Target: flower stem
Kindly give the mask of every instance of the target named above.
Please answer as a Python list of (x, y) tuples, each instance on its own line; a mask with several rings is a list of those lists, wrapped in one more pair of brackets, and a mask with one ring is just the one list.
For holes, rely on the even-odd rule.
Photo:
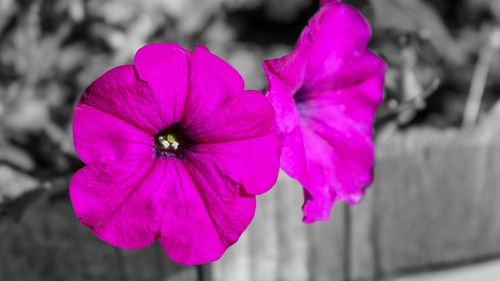
[(197, 280), (202, 281), (213, 281), (212, 274), (211, 265), (209, 264), (206, 264), (202, 265), (198, 265), (196, 266), (198, 278)]

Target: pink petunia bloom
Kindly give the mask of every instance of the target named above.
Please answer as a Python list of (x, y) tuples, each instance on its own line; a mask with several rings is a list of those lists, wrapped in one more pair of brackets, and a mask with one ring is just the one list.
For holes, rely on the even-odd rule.
[(263, 94), (244, 90), (244, 83), (241, 77), (231, 66), (212, 54), (202, 46), (190, 52), (175, 44), (151, 44), (140, 49), (135, 56), (133, 65), (119, 66), (107, 72), (91, 84), (84, 93), (74, 111), (73, 135), (76, 151), (86, 165), (73, 176), (70, 186), (70, 196), (77, 218), (99, 238), (115, 246), (132, 249), (145, 247), (158, 240), (166, 252), (174, 261), (187, 265), (206, 263), (218, 259), (230, 245), (236, 242), (253, 218), (256, 203), (255, 196), (268, 190), (275, 183), (279, 167), (279, 147), (275, 129), (275, 117), (273, 108)]
[(340, 200), (354, 205), (362, 199), (365, 187), (371, 183), (374, 160), (374, 150), (372, 135), (375, 112), (383, 97), (383, 85), (385, 70), (385, 63), (366, 48), (371, 36), (371, 30), (366, 20), (358, 11), (338, 1), (322, 1), (322, 6), (303, 31), (296, 47), (293, 51), (281, 58), (265, 61), (264, 66), (269, 82), (268, 97), (276, 111), (279, 135), (283, 144), (281, 160), (281, 167), (286, 173), (300, 182), (304, 188), (305, 202), (303, 206), (304, 222), (309, 223), (319, 220), (328, 220), (335, 200)]

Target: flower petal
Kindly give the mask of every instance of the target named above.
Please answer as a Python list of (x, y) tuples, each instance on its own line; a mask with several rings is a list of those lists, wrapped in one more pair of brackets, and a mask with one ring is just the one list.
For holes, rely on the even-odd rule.
[(228, 247), (237, 241), (241, 234), (246, 228), (253, 217), (255, 209), (255, 196), (241, 196), (239, 185), (226, 177), (218, 171), (213, 166), (207, 165), (199, 159), (180, 162), (175, 162), (175, 173), (167, 177), (172, 180), (169, 186), (169, 200), (164, 204), (165, 210), (164, 219), (161, 228), (160, 242), (167, 253), (174, 261), (186, 265), (202, 264), (216, 260), (221, 257)]
[(274, 112), (272, 107), (263, 95), (254, 91), (244, 91), (244, 84), (240, 75), (228, 64), (211, 53), (204, 47), (199, 47), (192, 53), (191, 60), (190, 83), (190, 91), (183, 120), (181, 126), (191, 139), (195, 139), (199, 142), (214, 142), (234, 140), (268, 134), (274, 126)]
[(309, 177), (307, 161), (306, 157), (305, 146), (303, 138), (302, 128), (296, 127), (293, 131), (286, 135), (286, 137), (283, 137), (281, 141), (282, 143), (280, 163), (282, 169), (291, 177), (295, 179), (304, 186), (309, 186)]
[(292, 131), (297, 127), (300, 126), (300, 115), (297, 110), (295, 102), (292, 95), (292, 91), (288, 89), (283, 81), (275, 74), (266, 67), (268, 66), (264, 66), (269, 82), (269, 87), (266, 96), (272, 105), (275, 111), (278, 129), (282, 134), (286, 134)]
[(307, 175), (307, 168), (302, 134), (300, 126), (300, 116), (298, 112), (292, 95), (290, 91), (282, 81), (272, 72), (268, 69), (267, 65), (264, 65), (269, 82), (269, 88), (266, 95), (275, 110), (277, 127), (282, 144), (281, 168), (290, 176), (298, 180), (301, 184), (306, 185)]
[[(305, 192), (305, 203), (303, 207), (304, 219), (304, 223), (311, 223), (320, 220), (328, 221), (335, 200), (341, 200), (351, 204), (359, 203), (364, 194), (363, 186), (357, 180), (357, 175), (352, 171), (352, 167), (348, 166), (351, 162), (345, 159), (345, 155), (322, 136), (312, 130), (303, 128), (304, 142), (306, 147), (309, 182), (308, 180), (309, 185), (304, 186)], [(370, 172), (374, 161), (367, 159), (367, 164)], [(369, 174), (369, 179), (371, 182), (371, 174)], [(364, 157), (370, 158), (369, 154)]]
[(134, 249), (147, 246), (155, 241), (160, 219), (156, 199), (154, 195), (162, 180), (162, 172), (149, 157), (141, 160), (108, 164), (99, 163), (88, 165), (80, 170), (74, 175), (70, 184), (70, 196), (75, 212), (81, 223), (89, 227), (97, 237), (115, 246)]
[[(322, 94), (315, 99), (310, 99), (301, 104), (301, 113), (303, 117), (303, 126), (304, 142), (306, 149), (306, 157), (308, 162), (309, 184), (306, 188), (313, 197), (310, 201), (326, 201), (325, 209), (329, 210), (332, 205), (328, 199), (333, 193), (338, 199), (351, 204), (357, 203), (362, 199), (364, 188), (372, 182), (372, 170), (374, 162), (374, 148), (372, 140), (373, 124), (376, 109), (381, 100), (382, 92), (383, 77), (377, 76), (355, 86)], [(329, 187), (331, 194), (327, 194), (325, 200), (324, 191), (325, 186)], [(314, 221), (315, 217), (305, 213), (309, 221)], [(324, 216), (318, 216), (317, 219), (324, 219)], [(310, 209), (320, 209), (316, 206)], [(368, 98), (369, 95), (376, 98)], [(321, 148), (322, 152), (317, 151)]]
[[(323, 188), (325, 183), (339, 199), (350, 204), (356, 204), (362, 199), (364, 188), (372, 181), (372, 169), (374, 161), (374, 150), (371, 139), (359, 134), (355, 135), (355, 130), (349, 131), (344, 135), (337, 128), (331, 127), (326, 124), (317, 123), (313, 125), (314, 129), (310, 129), (304, 130), (304, 141), (306, 148), (306, 155), (308, 162), (309, 181), (310, 185), (308, 189)], [(328, 150), (325, 149), (320, 156), (317, 152), (317, 148), (321, 142), (321, 146), (328, 145), (332, 148)], [(315, 169), (321, 168), (322, 173), (317, 173)], [(350, 131), (354, 134), (349, 136)]]
[(302, 208), (304, 216), (303, 221), (306, 223), (311, 223), (318, 220), (322, 220), (326, 221), (330, 218), (330, 213), (337, 195), (334, 187), (336, 183), (335, 176), (335, 164), (332, 158), (335, 155), (333, 149), (325, 140), (318, 136), (312, 131), (307, 128), (303, 130), (304, 143), (307, 148), (306, 152), (308, 171), (308, 185), (304, 185), (304, 193), (305, 201)]
[(293, 93), (297, 91), (302, 85), (306, 74), (306, 62), (308, 56), (304, 55), (305, 50), (302, 50), (306, 47), (299, 40), (299, 42), (295, 49), (288, 54), (280, 58), (269, 60), (265, 60), (263, 64), (268, 79), (272, 79), (269, 76), (274, 75), (283, 82), (283, 86), (287, 87), (289, 91)]
[(185, 106), (188, 89), (188, 79), (189, 65), (188, 61), (190, 53), (177, 44), (170, 43), (164, 44), (150, 44), (143, 47), (137, 51), (134, 60), (134, 64), (140, 79), (147, 82), (152, 91), (156, 100), (157, 104), (150, 106), (157, 106), (163, 120), (163, 128), (179, 122), (183, 115)]
[(197, 145), (193, 150), (197, 157), (202, 157), (211, 163), (210, 166), (217, 167), (221, 174), (225, 175), (235, 182), (241, 184), (247, 194), (261, 194), (269, 190), (275, 183), (277, 179), (279, 168), (279, 160), (280, 156), (279, 149), (279, 140), (274, 132), (260, 137), (220, 143), (210, 143)]
[(80, 102), (121, 119), (153, 135), (160, 130), (164, 129), (179, 121), (183, 113), (187, 91), (188, 63), (188, 53), (176, 45), (170, 44), (162, 45), (148, 45), (137, 52), (135, 60), (136, 66), (126, 65), (113, 68), (94, 81), (86, 90), (82, 96)]
[[(386, 67), (384, 62), (378, 57), (368, 50), (349, 57), (345, 57), (338, 69), (324, 72), (321, 79), (316, 79), (314, 82), (306, 83), (295, 97), (296, 100), (302, 100), (313, 99), (324, 94), (326, 92), (353, 86), (375, 77), (382, 77), (385, 75)], [(382, 97), (382, 84), (378, 88), (374, 88), (376, 92), (370, 91), (359, 98), (378, 106)]]
[(323, 6), (317, 14), (310, 20), (309, 24), (303, 32), (300, 39), (301, 44), (307, 46), (299, 56), (307, 56), (307, 70), (305, 80), (309, 83), (316, 81), (325, 79), (325, 76), (330, 76), (334, 73), (342, 72), (344, 66), (349, 65), (350, 57), (364, 53), (371, 36), (371, 30), (369, 24), (362, 14), (350, 6), (338, 3), (331, 3), (333, 4)]
[(153, 137), (132, 125), (109, 114), (80, 103), (76, 107), (74, 111), (73, 132), (74, 143), (76, 151), (80, 158), (87, 164), (95, 162), (119, 162), (142, 158), (148, 155), (154, 156), (154, 148)]
[(303, 94), (304, 98), (299, 102), (300, 112), (302, 119), (319, 119), (332, 125), (343, 126), (346, 135), (346, 130), (355, 129), (360, 131), (365, 135), (371, 137), (373, 129), (375, 114), (378, 107), (383, 99), (383, 90), (384, 76), (383, 72), (376, 75), (369, 77), (365, 80), (352, 85), (341, 88), (334, 87), (330, 89), (324, 86), (321, 90), (318, 86), (314, 92), (307, 92)]

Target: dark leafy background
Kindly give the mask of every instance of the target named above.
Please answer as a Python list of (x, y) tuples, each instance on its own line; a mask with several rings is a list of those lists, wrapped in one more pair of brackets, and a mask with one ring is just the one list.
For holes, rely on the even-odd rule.
[[(318, 1), (306, 0), (111, 0), (1, 0), (0, 5), (0, 219), (19, 218), (23, 211), (42, 196), (66, 198), (69, 176), (82, 165), (74, 153), (71, 134), (72, 109), (83, 89), (107, 69), (120, 64), (130, 63), (134, 52), (145, 43), (172, 41), (178, 42), (188, 49), (204, 43), (215, 53), (226, 59), (242, 73), (249, 88), (265, 90), (266, 82), (261, 66), (261, 60), (282, 55), (291, 49), (301, 30), (319, 6)], [(485, 88), (479, 87), (479, 92), (483, 94), (479, 117), (489, 112), (498, 99), (500, 83), (500, 61), (496, 53), (499, 44), (495, 41), (500, 17), (500, 0), (443, 0), (439, 1), (407, 0), (346, 0), (345, 2), (360, 9), (372, 24), (374, 35), (371, 46), (389, 65), (386, 80), (386, 97), (377, 121), (377, 132), (388, 130), (405, 130), (413, 126), (427, 126), (440, 128), (461, 126), (464, 109), (470, 92), (471, 80), (486, 80)], [(488, 58), (479, 66), (487, 69), (472, 78), (481, 56)]]

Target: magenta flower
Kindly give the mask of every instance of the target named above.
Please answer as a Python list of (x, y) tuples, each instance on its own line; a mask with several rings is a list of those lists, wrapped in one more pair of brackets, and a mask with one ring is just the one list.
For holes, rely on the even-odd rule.
[(147, 246), (158, 240), (166, 252), (174, 261), (187, 265), (205, 263), (218, 259), (230, 245), (234, 243), (252, 220), (255, 208), (255, 195), (265, 192), (275, 183), (279, 166), (278, 140), (275, 134), (275, 118), (272, 106), (262, 94), (244, 90), (244, 82), (238, 73), (229, 65), (212, 54), (205, 47), (198, 47), (192, 53), (175, 44), (152, 44), (139, 49), (134, 59), (134, 64), (116, 67), (98, 78), (84, 93), (75, 109), (73, 131), (76, 151), (86, 165), (73, 176), (70, 187), (70, 194), (74, 209), (81, 223), (89, 227), (97, 237), (115, 246), (133, 249)]
[(385, 64), (366, 48), (371, 36), (371, 30), (365, 18), (354, 9), (337, 1), (325, 1), (302, 33), (295, 50), (281, 58), (263, 62), (269, 82), (268, 97), (276, 111), (279, 134), (283, 143), (281, 161), (281, 167), (287, 174), (296, 179), (303, 185), (305, 200), (303, 208), (304, 222), (309, 223), (318, 220), (328, 220), (332, 206), (337, 199), (352, 204), (359, 202), (364, 193), (364, 188), (371, 183), (374, 154), (372, 135), (375, 111), (382, 99)]

